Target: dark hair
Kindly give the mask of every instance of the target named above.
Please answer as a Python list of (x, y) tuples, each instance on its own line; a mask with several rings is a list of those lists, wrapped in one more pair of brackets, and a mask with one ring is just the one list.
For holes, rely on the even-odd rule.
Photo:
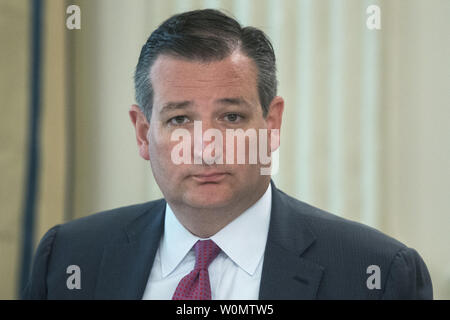
[(242, 27), (237, 21), (217, 10), (208, 9), (185, 12), (172, 16), (158, 27), (150, 36), (141, 51), (134, 78), (136, 101), (149, 121), (151, 117), (153, 100), (153, 90), (150, 80), (150, 69), (159, 55), (166, 54), (201, 62), (219, 61), (227, 57), (234, 51), (238, 49), (254, 61), (258, 69), (258, 89), (260, 102), (263, 110), (263, 115), (266, 116), (271, 102), (276, 95), (277, 87), (275, 57), (273, 48), (265, 33), (254, 27)]

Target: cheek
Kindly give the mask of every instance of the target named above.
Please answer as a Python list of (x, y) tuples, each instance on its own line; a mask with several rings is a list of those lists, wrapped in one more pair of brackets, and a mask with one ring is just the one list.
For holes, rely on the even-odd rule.
[(154, 163), (158, 163), (164, 164), (167, 151), (166, 151), (169, 147), (170, 139), (166, 139), (161, 133), (154, 129), (149, 131), (148, 139), (149, 143), (149, 152), (150, 160)]
[(166, 169), (166, 174), (174, 173), (173, 170), (174, 170), (173, 166), (175, 166), (171, 158), (172, 154), (172, 151), (176, 145), (180, 143), (179, 141), (171, 141), (171, 135), (163, 130), (154, 131), (156, 132), (150, 132), (149, 137), (149, 153), (150, 159), (154, 166), (160, 169)]

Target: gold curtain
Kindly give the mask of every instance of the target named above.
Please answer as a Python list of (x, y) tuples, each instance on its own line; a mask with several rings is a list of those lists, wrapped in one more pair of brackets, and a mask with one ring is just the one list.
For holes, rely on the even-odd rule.
[[(0, 166), (2, 174), (0, 181), (1, 190), (0, 241), (0, 299), (12, 299), (18, 296), (21, 269), (24, 232), (29, 232), (24, 227), (24, 218), (23, 214), (27, 179), (28, 146), (30, 131), (29, 127), (31, 74), (31, 15), (32, 1), (2, 0), (0, 4), (0, 42), (4, 44), (0, 53), (0, 65), (1, 75), (0, 79), (1, 113), (0, 122), (1, 138)], [(67, 157), (67, 118), (67, 83), (66, 67), (67, 63), (65, 19), (65, 2), (57, 0), (42, 1), (43, 6), (41, 71), (41, 96), (40, 111), (39, 152), (38, 183), (34, 213), (34, 248), (44, 232), (52, 226), (64, 220), (66, 195)]]
[(28, 81), (29, 63), (29, 2), (10, 0), (0, 2), (0, 41), (3, 45), (0, 51), (0, 68), (1, 72), (0, 81), (0, 143), (1, 147), (0, 158), (1, 177), (0, 182), (0, 257), (0, 299), (9, 299), (15, 297), (17, 280), (20, 262), (20, 244), (22, 225), (21, 219), (26, 162), (26, 156), (28, 133), (28, 97), (29, 85)]

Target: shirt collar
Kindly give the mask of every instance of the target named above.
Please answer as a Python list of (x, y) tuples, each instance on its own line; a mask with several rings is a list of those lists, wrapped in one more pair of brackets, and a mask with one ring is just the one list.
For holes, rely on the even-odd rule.
[[(270, 218), (272, 197), (270, 183), (267, 190), (259, 200), (235, 219), (214, 235), (210, 237), (232, 261), (250, 275), (254, 274), (263, 256), (265, 248), (269, 226)], [(162, 276), (165, 277), (171, 273), (180, 263), (196, 242), (201, 239), (188, 231), (178, 220), (169, 205), (166, 204), (165, 224), (163, 238), (161, 242), (160, 252), (162, 271)]]

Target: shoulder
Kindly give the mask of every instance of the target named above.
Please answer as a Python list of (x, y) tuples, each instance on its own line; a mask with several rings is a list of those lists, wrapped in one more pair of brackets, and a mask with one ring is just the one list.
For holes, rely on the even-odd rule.
[(58, 239), (62, 236), (70, 238), (83, 236), (85, 238), (93, 238), (97, 240), (104, 239), (105, 241), (109, 241), (120, 236), (123, 232), (125, 227), (138, 220), (146, 216), (151, 216), (151, 213), (161, 207), (165, 203), (163, 199), (138, 204), (126, 206), (100, 212), (70, 221), (60, 225), (58, 231)]
[(151, 223), (153, 215), (153, 211), (163, 207), (164, 201), (163, 199), (153, 201), (134, 205), (121, 207), (96, 213), (64, 223), (51, 228), (41, 240), (42, 243), (48, 243), (52, 242), (53, 249), (58, 251), (82, 252), (89, 248), (93, 251), (101, 249), (107, 244), (118, 242), (128, 241), (128, 235), (126, 232), (126, 227), (138, 221), (145, 220), (142, 224)]
[(406, 248), (406, 245), (386, 234), (376, 229), (365, 224), (347, 219), (331, 213), (298, 200), (288, 195), (282, 191), (278, 190), (280, 198), (291, 213), (291, 217), (300, 219), (302, 223), (307, 224), (309, 228), (316, 237), (319, 242), (323, 242), (331, 245), (334, 244), (345, 243), (354, 247), (360, 247), (360, 249), (368, 249), (383, 248), (383, 253), (390, 249), (395, 254), (398, 250)]
[(164, 201), (162, 199), (149, 202), (116, 208), (96, 213), (70, 221), (61, 225), (61, 229), (68, 233), (75, 232), (98, 232), (102, 230), (106, 230), (115, 231), (120, 229), (137, 219), (147, 212), (150, 212)]
[(122, 207), (97, 213), (52, 227), (42, 238), (39, 244), (34, 257), (31, 278), (22, 296), (26, 299), (42, 299), (58, 296), (57, 292), (61, 293), (61, 284), (65, 284), (66, 278), (66, 267), (73, 264), (79, 266), (84, 272), (85, 285), (86, 289), (95, 284), (96, 271), (101, 262), (105, 246), (122, 243), (128, 243), (132, 235), (128, 227), (133, 226), (133, 232), (146, 229), (151, 224), (159, 225), (162, 214), (156, 214), (164, 209), (165, 200), (157, 200), (150, 202)]
[[(315, 236), (315, 241), (302, 256), (321, 266), (325, 271), (323, 281), (329, 285), (322, 287), (321, 298), (360, 298), (411, 299), (429, 299), (433, 297), (431, 280), (426, 265), (417, 251), (392, 237), (370, 226), (343, 218), (300, 201), (279, 190), (278, 199), (283, 203), (283, 207), (289, 214), (283, 216), (292, 221), (296, 221), (296, 225), (309, 230)], [(374, 266), (380, 271), (381, 290), (368, 290), (366, 281)]]

